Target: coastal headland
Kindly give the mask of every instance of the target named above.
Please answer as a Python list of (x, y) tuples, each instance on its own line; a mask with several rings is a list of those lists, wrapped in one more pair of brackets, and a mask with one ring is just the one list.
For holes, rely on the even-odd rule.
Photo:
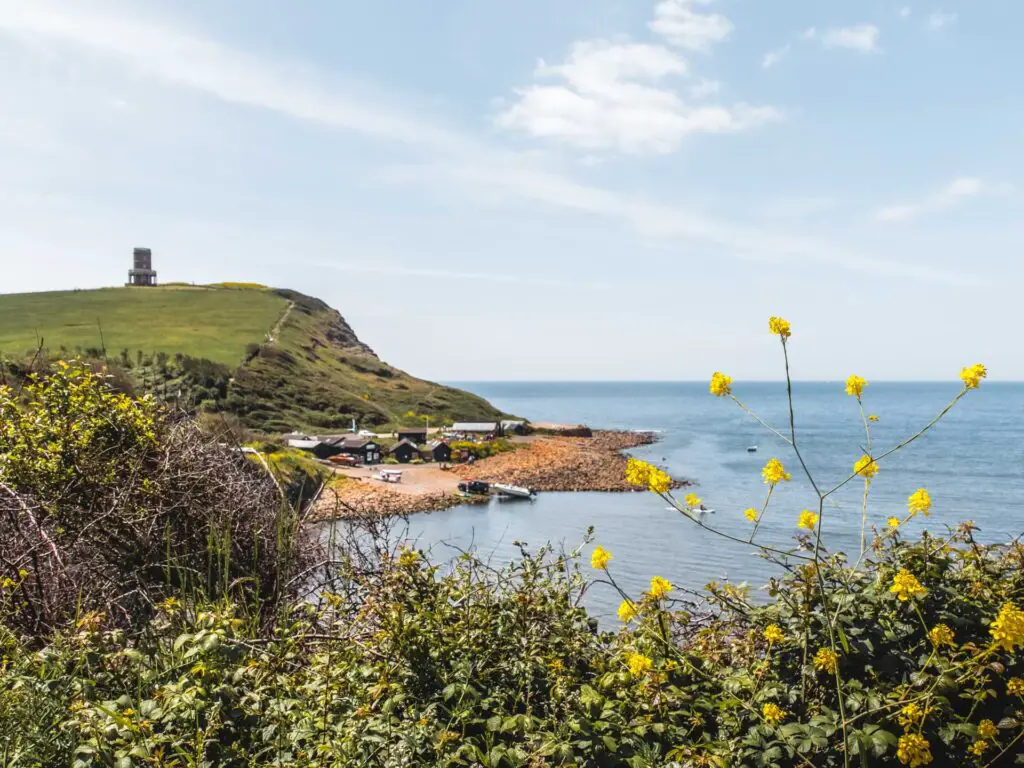
[[(560, 436), (554, 428), (553, 433), (511, 438), (514, 450), (467, 464), (456, 464), (445, 470), (438, 464), (401, 465), (402, 482), (386, 484), (376, 479), (379, 469), (368, 467), (335, 469), (346, 481), (325, 491), (315, 505), (313, 517), (319, 519), (369, 515), (374, 516), (402, 515), (444, 509), (461, 504), (483, 501), (486, 497), (465, 497), (458, 492), (458, 483), (474, 480), (523, 486), (539, 492), (623, 492), (639, 490), (625, 481), (625, 471), (628, 458), (623, 451), (656, 442), (657, 436), (651, 432), (595, 431), (591, 437)], [(675, 480), (677, 486), (687, 485), (687, 481)]]

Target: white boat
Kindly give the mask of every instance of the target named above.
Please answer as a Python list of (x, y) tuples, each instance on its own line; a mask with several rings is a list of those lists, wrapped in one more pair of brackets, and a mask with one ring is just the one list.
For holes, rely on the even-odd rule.
[(378, 475), (373, 476), (373, 479), (379, 480), (383, 482), (394, 483), (400, 483), (402, 478), (402, 470), (381, 469)]
[(752, 446), (748, 446), (747, 449), (747, 453), (752, 453), (757, 452), (758, 448), (757, 444)]
[(528, 488), (500, 483), (491, 483), (490, 488), (497, 493), (508, 496), (532, 499), (536, 493)]

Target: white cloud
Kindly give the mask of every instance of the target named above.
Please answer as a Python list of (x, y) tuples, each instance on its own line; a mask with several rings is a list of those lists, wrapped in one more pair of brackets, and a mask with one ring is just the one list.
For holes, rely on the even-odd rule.
[(701, 99), (719, 93), (721, 89), (721, 83), (717, 81), (703, 79), (690, 87), (690, 94), (695, 99)]
[(518, 100), (495, 118), (497, 127), (524, 132), (534, 137), (558, 141), (585, 150), (616, 150), (630, 154), (652, 153), (663, 154), (675, 151), (687, 135), (695, 133), (721, 133), (741, 131), (782, 117), (773, 107), (756, 107), (741, 103), (730, 107), (686, 104), (678, 92), (662, 82), (669, 77), (686, 75), (687, 67), (683, 59), (663, 46), (615, 43), (604, 40), (576, 42), (565, 64), (556, 66), (540, 65), (535, 72), (537, 78), (559, 78), (565, 83), (531, 85), (517, 91)]
[(926, 25), (930, 30), (938, 30), (955, 23), (958, 19), (957, 13), (948, 13), (941, 11), (935, 11), (929, 15)]
[[(668, 244), (717, 246), (737, 259), (806, 269), (809, 264), (821, 264), (852, 271), (929, 280), (958, 285), (978, 278), (907, 259), (903, 254), (879, 259), (836, 243), (748, 226), (742, 222), (699, 214), (678, 205), (657, 202), (582, 183), (569, 176), (539, 165), (520, 153), (509, 152), (468, 135), (432, 123), (428, 117), (383, 106), (384, 93), (352, 95), (336, 86), (320, 86), (316, 72), (241, 51), (167, 23), (131, 18), (124, 13), (103, 14), (78, 2), (23, 3), (19, 0), (0, 0), (0, 36), (21, 40), (31, 47), (42, 45), (73, 57), (117, 63), (119, 71), (148, 83), (199, 92), (231, 104), (261, 109), (300, 121), (362, 136), (374, 141), (415, 150), (421, 158), (405, 183), (439, 184), (454, 181), (475, 201), (482, 192), (619, 222), (642, 235), (661, 238)], [(39, 220), (39, 232), (55, 216)], [(147, 89), (156, 97), (158, 88)]]
[(825, 48), (831, 49), (840, 48), (853, 50), (865, 53), (876, 52), (880, 30), (872, 24), (861, 24), (845, 28), (833, 28), (826, 31), (821, 38), (822, 44)]
[(889, 222), (909, 220), (916, 217), (950, 208), (967, 198), (978, 196), (986, 191), (986, 186), (980, 179), (964, 177), (954, 180), (941, 189), (918, 202), (894, 205), (879, 210), (876, 214), (877, 220)]
[(708, 53), (714, 45), (726, 39), (734, 28), (732, 22), (727, 18), (718, 14), (697, 13), (692, 9), (694, 5), (707, 5), (714, 0), (661, 0), (655, 8), (655, 17), (648, 25), (655, 34), (663, 37), (672, 45), (688, 50)]
[(762, 61), (762, 68), (768, 69), (773, 67), (789, 54), (791, 50), (791, 46), (788, 44), (781, 48), (770, 52), (765, 55)]
[(912, 10), (909, 6), (905, 6), (900, 9), (899, 15), (902, 19), (906, 19), (910, 17)]
[(808, 27), (803, 34), (803, 39), (808, 40), (814, 40), (817, 36), (817, 29), (814, 27)]

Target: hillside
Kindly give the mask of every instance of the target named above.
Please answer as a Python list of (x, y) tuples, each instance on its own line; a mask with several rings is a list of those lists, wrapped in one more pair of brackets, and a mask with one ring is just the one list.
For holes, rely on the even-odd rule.
[(421, 423), (424, 416), (432, 421), (497, 419), (501, 413), (484, 400), (466, 392), (418, 379), (380, 360), (337, 312), (322, 301), (293, 291), (238, 284), (207, 286), (172, 286), (0, 295), (0, 356), (23, 361), (42, 343), (50, 357), (78, 356), (88, 359), (103, 359), (133, 386), (173, 401), (189, 409), (235, 414), (246, 426), (270, 433), (296, 429), (318, 431), (347, 429), (354, 418), (360, 426)]

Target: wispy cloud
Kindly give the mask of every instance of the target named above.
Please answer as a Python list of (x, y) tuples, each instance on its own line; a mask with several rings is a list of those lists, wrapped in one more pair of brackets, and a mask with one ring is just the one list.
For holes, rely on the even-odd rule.
[(708, 53), (714, 46), (727, 38), (734, 28), (732, 22), (727, 18), (719, 14), (699, 13), (693, 10), (695, 5), (709, 5), (714, 0), (662, 0), (655, 8), (654, 18), (649, 24), (649, 28), (672, 45), (687, 50)]
[(958, 14), (954, 13), (948, 13), (940, 10), (930, 14), (926, 23), (927, 28), (931, 30), (939, 30), (955, 23), (958, 19)]
[(903, 221), (954, 207), (966, 199), (983, 194), (986, 188), (981, 179), (964, 177), (954, 180), (936, 192), (919, 201), (889, 206), (881, 209), (876, 214), (876, 218), (881, 221), (890, 222)]
[(695, 99), (702, 99), (719, 93), (721, 89), (721, 83), (714, 80), (702, 79), (690, 87), (690, 95)]
[(768, 69), (775, 66), (791, 52), (791, 46), (788, 44), (781, 48), (768, 52), (764, 57), (761, 65), (763, 69)]
[(909, 18), (913, 10), (908, 6), (904, 6), (899, 10), (899, 14), (900, 18), (905, 19)]
[(825, 31), (821, 37), (822, 46), (828, 49), (847, 49), (869, 54), (878, 50), (878, 39), (881, 32), (877, 26), (870, 24), (860, 24), (855, 26), (842, 28), (832, 28)]
[[(422, 184), (455, 183), (470, 192), (484, 190), (494, 195), (621, 222), (642, 235), (675, 244), (718, 246), (738, 259), (803, 269), (809, 264), (822, 264), (841, 269), (954, 283), (965, 279), (964, 275), (897, 259), (875, 258), (831, 242), (747, 226), (742, 222), (708, 216), (677, 206), (639, 198), (579, 182), (562, 172), (545, 168), (527, 157), (434, 123), (420, 115), (393, 109), (370, 97), (349, 93), (335, 85), (324, 87), (315, 71), (252, 55), (165, 22), (153, 22), (119, 13), (104, 14), (75, 2), (26, 3), (0, 0), (0, 35), (26, 40), (27, 45), (60, 45), (69, 51), (114, 62), (135, 76), (211, 95), (225, 102), (267, 110), (297, 120), (416, 150), (423, 158)], [(677, 65), (662, 57), (646, 60), (646, 73), (670, 70)]]

